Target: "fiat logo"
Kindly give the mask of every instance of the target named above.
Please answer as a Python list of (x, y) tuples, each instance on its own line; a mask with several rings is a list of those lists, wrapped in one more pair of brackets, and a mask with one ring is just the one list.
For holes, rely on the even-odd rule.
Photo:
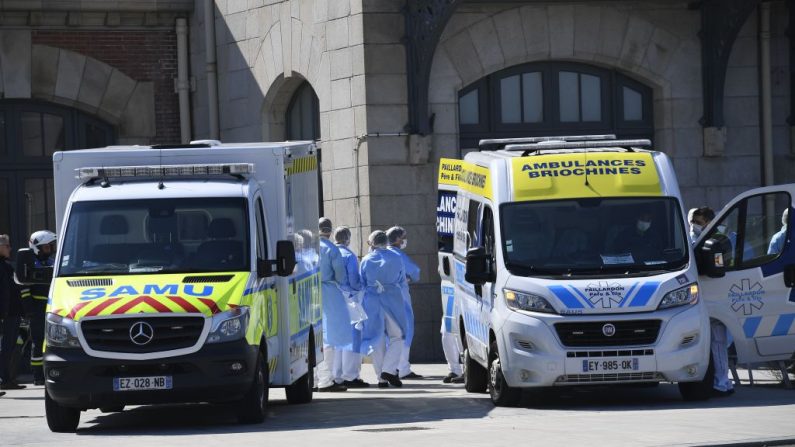
[(154, 331), (151, 325), (142, 321), (140, 321), (133, 324), (130, 328), (129, 334), (131, 341), (138, 346), (142, 346), (148, 344), (152, 340), (154, 335)]
[(603, 325), (602, 330), (603, 335), (607, 337), (612, 337), (616, 332), (616, 327), (612, 324), (607, 324)]

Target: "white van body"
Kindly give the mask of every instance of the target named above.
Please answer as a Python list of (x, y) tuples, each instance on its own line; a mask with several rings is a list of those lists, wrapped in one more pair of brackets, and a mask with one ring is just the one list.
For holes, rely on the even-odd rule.
[[(459, 321), (468, 391), (483, 391), (487, 376), (493, 399), (498, 406), (513, 399), (498, 395), (507, 389), (594, 384), (661, 382), (702, 382), (709, 363), (709, 323), (706, 306), (699, 298), (698, 275), (687, 233), (687, 224), (672, 163), (665, 154), (634, 148), (617, 141), (579, 145), (560, 141), (484, 152), (469, 152), (463, 160), (442, 159), (439, 174), (440, 189), (454, 187), (457, 191), (454, 249), (452, 254), (440, 253), (440, 261), (447, 257), (454, 269), (441, 279), (455, 283), (455, 297), (462, 314)], [(639, 253), (619, 248), (625, 236), (635, 233), (636, 213), (648, 210), (655, 223), (647, 230), (660, 232), (660, 249), (641, 260)], [(492, 279), (479, 285), (467, 282), (468, 252), (484, 246)]]
[[(313, 365), (322, 360), (322, 321), (317, 228), (319, 204), (317, 148), (310, 142), (224, 144), (212, 142), (173, 147), (123, 146), (54, 153), (55, 205), (59, 239), (48, 308), (48, 325), (61, 327), (76, 339), (70, 346), (55, 346), (49, 338), (44, 364), (47, 377), (48, 420), (55, 431), (69, 431), (78, 424), (73, 411), (138, 404), (204, 401), (254, 403), (237, 405), (240, 421), (254, 422), (264, 418), (262, 399), (250, 396), (257, 383), (256, 370), (265, 369), (265, 403), (268, 386), (287, 387), (290, 402), (303, 403), (312, 400)], [(228, 316), (242, 315), (243, 335), (226, 342), (222, 335), (215, 335)], [(295, 253), (296, 265), (278, 273), (279, 259), (289, 259)], [(157, 341), (165, 332), (185, 342)], [(196, 333), (187, 333), (189, 319), (199, 326)], [(149, 337), (143, 347), (135, 337), (140, 332)], [(101, 376), (91, 377), (97, 371), (116, 371)], [(121, 331), (112, 341), (101, 337)], [(159, 323), (166, 320), (174, 322), (160, 329)], [(218, 369), (228, 361), (230, 370)]]
[(732, 252), (724, 254), (725, 275), (716, 277), (700, 276), (702, 295), (708, 306), (710, 318), (727, 326), (736, 354), (737, 363), (752, 367), (756, 364), (775, 363), (780, 367), (794, 358), (795, 348), (795, 248), (791, 242), (791, 210), (783, 220), (784, 211), (793, 209), (795, 194), (795, 184), (787, 184), (754, 189), (740, 194), (726, 205), (702, 233), (696, 243), (695, 250), (701, 250), (707, 241), (719, 234), (725, 235), (730, 239)]

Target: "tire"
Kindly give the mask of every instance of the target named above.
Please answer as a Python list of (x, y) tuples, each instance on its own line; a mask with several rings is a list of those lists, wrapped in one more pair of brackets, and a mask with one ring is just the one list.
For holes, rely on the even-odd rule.
[(79, 409), (62, 406), (53, 400), (45, 388), (45, 404), (46, 418), (48, 426), (52, 432), (61, 433), (75, 433), (79, 423), (80, 413)]
[(238, 422), (242, 424), (258, 424), (263, 422), (266, 416), (267, 412), (269, 389), (269, 370), (262, 352), (258, 352), (257, 363), (252, 384), (246, 396), (236, 404), (236, 410)]
[(482, 393), (487, 390), (488, 378), (488, 371), (470, 356), (468, 347), (464, 352), (464, 368), (465, 390), (471, 393)]
[(307, 373), (292, 384), (286, 387), (286, 397), (289, 404), (306, 404), (311, 402), (313, 398), (314, 378), (314, 374), (313, 370), (315, 366), (314, 336), (310, 333), (309, 345), (308, 368)]
[(714, 376), (714, 366), (711, 351), (709, 357), (709, 364), (704, 377), (701, 381), (691, 382), (679, 382), (678, 384), (679, 390), (683, 400), (690, 402), (705, 401), (709, 399), (712, 393)]
[(491, 351), (493, 354), (489, 370), (489, 394), (494, 405), (500, 407), (510, 407), (515, 406), (519, 403), (521, 396), (521, 390), (510, 386), (506, 383), (501, 367), (501, 363), (497, 343), (493, 342), (491, 346)]

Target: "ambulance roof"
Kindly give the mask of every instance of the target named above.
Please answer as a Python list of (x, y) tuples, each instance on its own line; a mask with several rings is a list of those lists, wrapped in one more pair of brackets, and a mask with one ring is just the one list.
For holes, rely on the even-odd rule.
[(150, 199), (197, 198), (224, 197), (245, 197), (247, 193), (248, 182), (234, 179), (222, 180), (215, 178), (206, 180), (164, 180), (164, 189), (158, 189), (157, 183), (150, 180), (146, 181), (111, 181), (109, 186), (104, 188), (97, 182), (80, 186), (74, 193), (72, 197), (72, 201), (95, 201), (99, 200), (108, 201), (117, 200)]

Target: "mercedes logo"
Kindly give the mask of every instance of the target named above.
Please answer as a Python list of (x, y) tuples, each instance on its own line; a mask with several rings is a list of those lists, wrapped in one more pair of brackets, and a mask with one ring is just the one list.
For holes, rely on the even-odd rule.
[(602, 330), (603, 335), (607, 337), (612, 337), (616, 332), (616, 327), (612, 324), (608, 323), (608, 324), (603, 325)]
[(139, 321), (131, 325), (129, 333), (131, 341), (135, 344), (141, 346), (148, 344), (152, 340), (154, 335), (154, 331), (151, 325), (143, 321)]

